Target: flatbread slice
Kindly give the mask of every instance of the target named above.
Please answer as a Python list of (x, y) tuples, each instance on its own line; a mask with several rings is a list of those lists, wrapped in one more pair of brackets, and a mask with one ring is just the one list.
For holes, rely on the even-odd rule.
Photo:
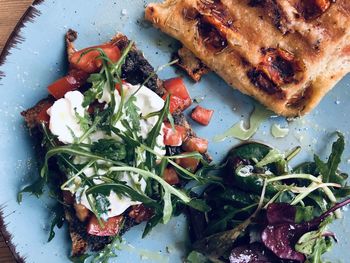
[(278, 114), (290, 117), (300, 116), (312, 110), (322, 98), (350, 69), (349, 63), (350, 17), (350, 3), (346, 0), (331, 1), (271, 0), (168, 0), (162, 3), (148, 5), (145, 11), (145, 17), (157, 28), (177, 39), (206, 65), (224, 79), (228, 84), (253, 97)]

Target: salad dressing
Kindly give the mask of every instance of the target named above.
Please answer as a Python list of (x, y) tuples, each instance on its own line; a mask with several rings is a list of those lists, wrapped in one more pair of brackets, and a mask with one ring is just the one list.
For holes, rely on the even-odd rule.
[(245, 122), (242, 120), (237, 123), (225, 132), (223, 134), (215, 136), (213, 139), (216, 142), (220, 142), (230, 137), (233, 137), (237, 139), (243, 140), (247, 140), (253, 136), (257, 131), (262, 123), (268, 119), (272, 114), (272, 112), (263, 107), (263, 106), (259, 104), (257, 105), (256, 105), (249, 119), (249, 128), (245, 128)]

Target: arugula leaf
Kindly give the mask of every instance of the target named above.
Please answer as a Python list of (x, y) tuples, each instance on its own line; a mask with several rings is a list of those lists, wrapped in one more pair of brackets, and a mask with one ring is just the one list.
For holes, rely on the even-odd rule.
[(304, 254), (307, 258), (306, 262), (311, 263), (322, 263), (323, 261), (321, 257), (323, 254), (330, 250), (332, 246), (332, 241), (330, 237), (324, 236), (327, 226), (332, 221), (331, 217), (323, 222), (318, 230), (309, 232), (305, 234), (300, 238), (295, 246), (295, 250)]
[(91, 152), (99, 155), (112, 160), (117, 161), (124, 160), (126, 157), (126, 149), (125, 144), (115, 140), (116, 139), (101, 139), (96, 142), (93, 143), (91, 147)]
[(92, 87), (87, 90), (84, 94), (84, 100), (82, 106), (85, 107), (89, 106), (89, 105), (97, 99), (99, 99), (102, 97), (105, 85), (106, 85), (106, 80), (105, 76), (101, 73), (94, 73), (96, 74), (91, 74), (87, 81), (87, 82), (92, 83)]
[(146, 237), (155, 226), (162, 222), (163, 217), (162, 214), (159, 213), (155, 215), (146, 223), (146, 225), (142, 235), (142, 238)]
[(295, 219), (295, 223), (300, 223), (306, 221), (311, 221), (314, 217), (314, 207), (312, 206), (307, 206), (303, 207), (297, 206), (296, 209)]
[(116, 251), (121, 250), (122, 243), (122, 239), (120, 236), (116, 236), (111, 243), (106, 246), (105, 247), (105, 248), (100, 251), (95, 255), (94, 256), (91, 262), (92, 263), (108, 263), (111, 258), (113, 258), (117, 257)]
[(31, 184), (25, 187), (17, 193), (17, 202), (20, 203), (22, 202), (23, 193), (29, 193), (35, 195), (36, 197), (40, 197), (43, 193), (43, 189), (47, 182), (46, 179), (47, 178), (39, 177)]
[(129, 117), (128, 121), (131, 122), (132, 127), (131, 125), (132, 130), (138, 132), (141, 130), (140, 121), (140, 110), (135, 104), (136, 100), (137, 100), (135, 96), (132, 96), (126, 101), (125, 106), (125, 113), (127, 117)]
[(110, 201), (108, 200), (107, 195), (103, 195), (99, 193), (95, 195), (95, 205), (96, 211), (99, 215), (100, 217), (105, 219), (104, 216), (106, 216), (108, 214), (108, 210), (110, 205)]
[(185, 260), (185, 263), (210, 263), (213, 261), (211, 261), (206, 257), (202, 254), (196, 251), (192, 251), (187, 257)]
[(88, 258), (92, 256), (88, 254), (82, 254), (84, 255), (73, 257), (71, 257), (69, 258), (72, 263), (85, 263)]
[[(161, 126), (162, 128), (163, 121), (169, 110), (170, 97), (168, 96), (166, 100), (163, 108), (160, 114), (159, 115), (158, 120), (152, 129), (149, 133), (147, 138), (145, 142), (147, 146), (151, 148), (152, 150), (155, 148), (156, 144), (156, 140), (160, 132)], [(149, 169), (151, 169), (155, 166), (154, 164), (155, 160), (155, 156), (148, 152), (147, 154), (146, 152), (146, 159), (148, 166)]]
[(341, 157), (343, 153), (345, 145), (344, 135), (338, 132), (337, 133), (338, 137), (337, 141), (333, 143), (332, 147), (332, 151), (326, 163), (321, 160), (317, 155), (314, 156), (314, 160), (319, 171), (322, 176), (324, 182), (330, 182), (343, 184), (344, 180), (343, 178), (339, 176), (337, 172), (338, 168), (339, 165), (341, 161)]
[(54, 228), (57, 226), (59, 228), (61, 228), (63, 225), (65, 220), (64, 209), (62, 205), (63, 204), (58, 203), (54, 206), (53, 210), (54, 216), (51, 222), (50, 231), (48, 241), (49, 243), (55, 236)]
[(143, 203), (152, 207), (158, 208), (159, 206), (157, 203), (157, 201), (152, 199), (146, 195), (142, 193), (137, 191), (131, 187), (125, 184), (121, 183), (113, 182), (115, 183), (105, 183), (96, 185), (89, 188), (86, 192), (87, 195), (92, 194), (96, 194), (100, 193), (105, 195), (109, 195), (110, 191), (114, 191), (115, 193), (123, 195), (131, 198), (131, 200), (135, 201), (139, 201)]
[(169, 191), (165, 191), (163, 197), (164, 206), (163, 211), (163, 219), (162, 217), (163, 224), (167, 224), (170, 220), (172, 216), (173, 210), (172, 202), (171, 197), (171, 193)]

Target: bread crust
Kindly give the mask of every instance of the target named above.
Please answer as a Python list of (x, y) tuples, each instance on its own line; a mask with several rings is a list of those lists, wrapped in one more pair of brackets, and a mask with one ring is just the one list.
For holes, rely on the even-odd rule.
[[(292, 117), (303, 115), (313, 109), (327, 92), (350, 70), (349, 57), (341, 52), (350, 38), (350, 4), (345, 0), (339, 0), (334, 3), (330, 3), (326, 10), (314, 17), (306, 19), (301, 11), (297, 9), (296, 0), (273, 0), (257, 1), (264, 4), (253, 5), (251, 0), (168, 0), (162, 3), (148, 5), (145, 11), (145, 18), (152, 22), (154, 26), (182, 42), (184, 46), (190, 50), (206, 65), (218, 74), (229, 84), (244, 93), (253, 97), (272, 110), (281, 115)], [(280, 24), (276, 23), (276, 14), (278, 14)], [(294, 102), (299, 99), (299, 103)], [(337, 66), (329, 65), (331, 63)]]

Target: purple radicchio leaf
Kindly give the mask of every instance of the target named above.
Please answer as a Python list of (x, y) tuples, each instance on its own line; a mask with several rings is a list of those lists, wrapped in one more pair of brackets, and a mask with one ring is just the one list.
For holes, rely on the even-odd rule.
[[(272, 251), (275, 255), (281, 259), (292, 260), (299, 262), (305, 262), (305, 255), (294, 250), (294, 246), (301, 236), (308, 232), (317, 230), (323, 221), (336, 210), (350, 203), (350, 198), (344, 201), (337, 204), (320, 216), (310, 221), (297, 224), (290, 220), (295, 219), (295, 211), (293, 216), (291, 205), (282, 203), (278, 204), (277, 203), (269, 205), (267, 209), (267, 214), (268, 224), (262, 233), (262, 241), (266, 247)], [(286, 213), (283, 215), (283, 210)]]
[(259, 243), (251, 243), (253, 244), (239, 246), (234, 248), (231, 252), (230, 256), (229, 257), (230, 263), (269, 263), (276, 262), (276, 257), (269, 251), (265, 248), (263, 244)]

